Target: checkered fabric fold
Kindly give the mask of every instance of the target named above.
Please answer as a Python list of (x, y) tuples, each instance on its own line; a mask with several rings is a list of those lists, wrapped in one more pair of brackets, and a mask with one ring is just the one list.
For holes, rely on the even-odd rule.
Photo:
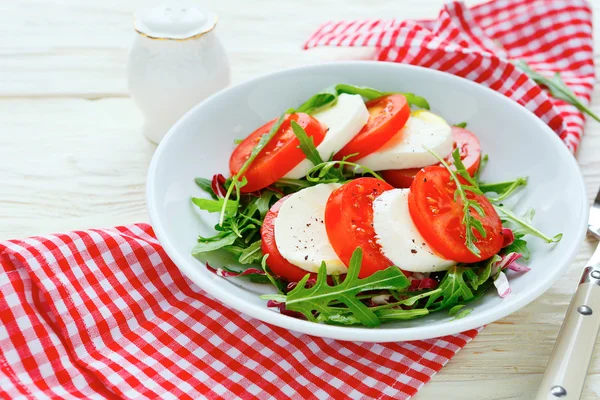
[(549, 76), (559, 71), (565, 82), (584, 103), (589, 103), (595, 80), (592, 43), (592, 13), (589, 4), (583, 0), (497, 0), (468, 9), (462, 2), (452, 2), (443, 7), (437, 20), (405, 21), (392, 19), (380, 20), (331, 21), (323, 24), (311, 36), (305, 44), (306, 49), (319, 46), (342, 46), (377, 47), (377, 60), (412, 64), (443, 71), (469, 79), (489, 87), (513, 99), (533, 112), (556, 132), (572, 152), (576, 151), (583, 133), (584, 115), (573, 106), (552, 97), (512, 64), (510, 60), (524, 60), (535, 70)]
[(430, 340), (381, 344), (344, 342), (301, 335), (254, 320), (226, 307), (206, 294), (181, 274), (158, 243), (149, 225), (138, 224), (103, 230), (89, 230), (0, 242), (0, 390), (3, 397), (9, 399), (53, 399), (57, 398), (108, 399), (286, 398), (302, 399), (355, 398), (404, 399), (410, 397), (477, 334), (476, 330)]

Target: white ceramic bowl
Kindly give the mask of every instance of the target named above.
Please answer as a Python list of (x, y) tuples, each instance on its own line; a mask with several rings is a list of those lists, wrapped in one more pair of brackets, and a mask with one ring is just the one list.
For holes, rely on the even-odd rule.
[[(149, 214), (155, 233), (169, 256), (185, 275), (211, 295), (238, 311), (268, 323), (307, 334), (344, 340), (381, 342), (423, 339), (455, 333), (478, 327), (506, 316), (537, 298), (557, 280), (573, 260), (585, 234), (588, 212), (583, 180), (574, 158), (555, 134), (539, 119), (520, 105), (489, 89), (453, 75), (413, 66), (379, 62), (338, 62), (285, 70), (260, 77), (223, 91), (197, 105), (175, 124), (158, 147), (150, 165), (147, 186), (147, 201)], [(562, 231), (563, 239), (556, 245), (548, 245), (537, 239), (531, 238), (531, 272), (509, 277), (513, 294), (502, 300), (492, 288), (485, 296), (469, 305), (475, 310), (465, 318), (453, 320), (443, 311), (422, 319), (388, 324), (376, 329), (330, 326), (291, 318), (269, 309), (259, 295), (270, 291), (268, 285), (253, 284), (240, 279), (224, 279), (208, 271), (202, 263), (190, 255), (198, 234), (211, 235), (216, 216), (196, 211), (190, 201), (190, 196), (204, 196), (203, 192), (194, 184), (194, 177), (210, 177), (215, 173), (227, 173), (229, 156), (234, 146), (233, 139), (244, 137), (266, 121), (277, 116), (286, 109), (299, 104), (318, 91), (335, 83), (345, 83), (367, 86), (386, 91), (402, 91), (413, 92), (426, 98), (434, 111), (446, 118), (449, 123), (468, 121), (468, 128), (478, 135), (483, 150), (491, 158), (482, 178), (491, 181), (509, 179), (525, 175), (529, 177), (529, 184), (520, 197), (517, 212), (532, 207), (536, 209), (535, 225), (551, 236)], [(214, 262), (218, 266), (227, 260), (217, 258)]]

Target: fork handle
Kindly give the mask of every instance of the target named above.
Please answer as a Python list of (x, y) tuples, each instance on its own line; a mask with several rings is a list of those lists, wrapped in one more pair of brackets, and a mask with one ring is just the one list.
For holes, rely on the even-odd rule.
[(548, 363), (537, 395), (536, 400), (572, 400), (579, 399), (582, 393), (589, 365), (600, 326), (600, 271), (589, 266), (584, 269), (582, 277), (571, 302)]

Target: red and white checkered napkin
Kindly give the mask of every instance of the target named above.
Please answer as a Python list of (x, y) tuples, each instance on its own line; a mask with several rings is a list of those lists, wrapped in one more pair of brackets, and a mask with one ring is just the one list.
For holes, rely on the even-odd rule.
[(383, 344), (343, 342), (301, 335), (254, 320), (224, 306), (206, 294), (182, 275), (160, 246), (148, 224), (139, 224), (105, 230), (90, 230), (0, 242), (0, 397), (13, 399), (28, 398), (80, 398), (91, 399), (110, 398), (181, 399), (204, 398), (296, 398), (409, 398), (477, 334), (476, 330), (432, 340)]
[(585, 0), (498, 0), (476, 6), (470, 9), (460, 2), (450, 3), (443, 7), (437, 20), (412, 21), (388, 20), (367, 20), (326, 22), (305, 43), (305, 48), (320, 46), (365, 46), (378, 48), (378, 60), (412, 64), (448, 72), (477, 82), (500, 92), (528, 108), (555, 130), (571, 151), (575, 152), (583, 134), (584, 115), (571, 105), (551, 97), (508, 60), (525, 60), (534, 69), (549, 76), (558, 71), (565, 82), (579, 98), (589, 103), (595, 79), (594, 75), (591, 7)]

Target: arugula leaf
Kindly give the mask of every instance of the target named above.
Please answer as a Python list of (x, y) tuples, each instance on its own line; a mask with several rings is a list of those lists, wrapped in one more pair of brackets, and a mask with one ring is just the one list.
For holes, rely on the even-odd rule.
[[(239, 212), (240, 216), (243, 218), (251, 218), (250, 220), (258, 225), (262, 225), (262, 221), (269, 210), (273, 202), (273, 198), (277, 199), (281, 197), (281, 194), (270, 190), (262, 190), (259, 197), (253, 197), (247, 204), (244, 209)], [(250, 217), (254, 217), (256, 212), (258, 212), (261, 220), (257, 220)]]
[(486, 154), (484, 154), (481, 159), (480, 162), (480, 163), (475, 174), (475, 179), (478, 184), (480, 183), (480, 177), (481, 173), (485, 167), (489, 159), (488, 155)]
[(345, 84), (339, 84), (335, 86), (338, 95), (343, 93), (350, 94), (356, 94), (360, 95), (367, 100), (375, 99), (384, 96), (394, 94), (401, 94), (405, 96), (409, 105), (413, 105), (428, 110), (431, 108), (425, 98), (416, 95), (412, 93), (398, 92), (384, 92), (367, 87), (356, 86)]
[[(396, 290), (403, 290), (409, 286), (409, 281), (397, 267), (390, 267), (384, 270), (380, 270), (368, 277), (363, 279), (358, 278), (362, 257), (362, 251), (359, 247), (353, 252), (346, 277), (339, 285), (330, 286), (327, 282), (326, 266), (323, 262), (318, 273), (315, 285), (309, 289), (304, 287), (309, 278), (308, 274), (299, 282), (297, 286), (284, 297), (286, 309), (300, 312), (311, 321), (318, 321), (313, 312), (313, 310), (323, 315), (322, 319), (331, 316), (350, 312), (362, 324), (369, 327), (378, 327), (381, 322), (376, 314), (357, 298), (358, 294), (365, 291), (391, 289)], [(330, 306), (331, 302), (339, 302), (344, 304), (347, 308)], [(275, 298), (271, 295), (264, 295), (260, 298), (280, 300), (282, 296)]]
[[(238, 172), (232, 179), (232, 184), (230, 184), (228, 189), (224, 198), (225, 201), (229, 200), (233, 190), (235, 188), (238, 193), (238, 200), (239, 198), (239, 189), (245, 184), (245, 176), (241, 182), (240, 179), (247, 169), (257, 156), (276, 134), (280, 127), (286, 115), (284, 112), (272, 126), (268, 133), (262, 135), (259, 141), (252, 151), (250, 155)], [(226, 211), (225, 202), (222, 207), (219, 221), (219, 225), (223, 225), (223, 222)]]
[(513, 243), (504, 248), (503, 251), (506, 255), (512, 252), (519, 253), (522, 255), (523, 259), (528, 260), (530, 259), (531, 254), (527, 244), (527, 241), (521, 238), (525, 235), (521, 234), (519, 235), (515, 234), (515, 238)]
[[(360, 175), (368, 174), (380, 180), (384, 179), (371, 169), (361, 165), (351, 162), (342, 160), (340, 161), (331, 161), (323, 162), (311, 168), (306, 175), (306, 180), (314, 184), (321, 183), (331, 183), (344, 182)], [(350, 167), (352, 168), (344, 170), (343, 166)]]
[(507, 181), (495, 183), (480, 183), (479, 186), (480, 190), (484, 193), (488, 193), (493, 192), (499, 195), (496, 197), (487, 196), (491, 202), (498, 202), (502, 201), (511, 195), (515, 190), (521, 186), (526, 186), (528, 182), (526, 177), (520, 177), (512, 181)]
[(335, 87), (329, 87), (318, 93), (314, 95), (297, 108), (294, 112), (301, 112), (309, 114), (313, 114), (325, 108), (333, 106), (337, 101), (338, 93)]
[(530, 223), (533, 216), (532, 210), (529, 211), (521, 218), (511, 211), (503, 207), (494, 204), (494, 207), (500, 216), (502, 220), (510, 222), (514, 224), (519, 228), (515, 230), (515, 234), (529, 234), (543, 240), (547, 243), (555, 243), (560, 241), (562, 237), (562, 232), (552, 237), (546, 235), (537, 229)]
[(491, 275), (492, 267), (501, 260), (501, 257), (496, 254), (485, 262), (484, 267), (478, 273), (476, 283), (472, 281), (472, 285), (475, 290), (480, 286), (487, 282)]
[(460, 319), (465, 317), (469, 315), (474, 309), (470, 308), (472, 309), (465, 309), (460, 311), (453, 319), (454, 320)]
[(435, 310), (451, 307), (461, 301), (468, 301), (474, 298), (474, 293), (466, 282), (464, 278), (465, 271), (471, 267), (457, 266), (450, 268), (440, 283), (439, 290), (440, 296), (430, 296), (425, 307)]
[(400, 94), (404, 95), (409, 105), (428, 110), (430, 110), (430, 106), (426, 99), (420, 96), (416, 95), (412, 93), (405, 92), (401, 92)]
[(467, 126), (467, 122), (461, 122), (459, 123), (453, 125), (453, 126), (461, 128), (466, 128)]
[(332, 106), (336, 103), (340, 94), (356, 94), (361, 95), (364, 99), (369, 100), (392, 94), (398, 93), (404, 95), (409, 105), (425, 109), (431, 109), (425, 98), (416, 95), (412, 93), (392, 92), (383, 92), (372, 88), (343, 84), (337, 84), (322, 91), (314, 95), (294, 110), (288, 110), (294, 112), (303, 112), (309, 114), (313, 114)]
[[(266, 264), (266, 261), (269, 255), (265, 254), (261, 260), (261, 264), (262, 268), (265, 272), (266, 276), (273, 286), (277, 289), (280, 294), (279, 296), (283, 295), (285, 289), (287, 285), (280, 279), (274, 276), (271, 272)], [(307, 272), (306, 279), (310, 276)]]
[(516, 60), (515, 65), (523, 71), (526, 75), (532, 79), (538, 84), (545, 86), (553, 97), (563, 100), (575, 106), (576, 108), (590, 116), (597, 121), (600, 122), (600, 117), (593, 113), (590, 108), (587, 107), (563, 81), (559, 73), (557, 72), (551, 77), (547, 77), (534, 70), (524, 60)]
[(308, 136), (303, 128), (295, 121), (291, 121), (291, 125), (293, 132), (296, 136), (300, 143), (298, 147), (302, 150), (308, 160), (312, 162), (315, 166), (324, 163), (322, 159), (314, 144), (314, 138)]
[[(462, 223), (465, 227), (465, 245), (470, 252), (479, 257), (481, 251), (476, 247), (475, 243), (477, 239), (474, 234), (474, 230), (480, 233), (482, 238), (486, 238), (486, 233), (481, 222), (471, 213), (471, 209), (475, 210), (480, 216), (484, 216), (483, 210), (477, 201), (472, 199), (467, 198), (466, 191), (470, 191), (476, 194), (482, 194), (478, 186), (475, 178), (470, 176), (460, 158), (460, 153), (457, 147), (452, 153), (454, 165), (456, 169), (456, 173), (450, 168), (446, 161), (430, 149), (424, 146), (424, 148), (437, 158), (443, 166), (447, 169), (456, 185), (455, 195), (457, 193), (463, 203), (463, 216)], [(469, 183), (463, 185), (458, 178), (457, 173)]]
[(272, 283), (267, 275), (251, 274), (249, 275), (247, 275), (251, 282), (256, 283), (263, 284), (267, 284)]
[(216, 194), (214, 192), (212, 188), (212, 181), (208, 179), (198, 177), (194, 179), (195, 183), (204, 191), (209, 194), (212, 198), (216, 200), (218, 198)]
[(335, 88), (338, 95), (343, 93), (347, 94), (360, 95), (367, 100), (371, 100), (393, 93), (391, 92), (384, 92), (374, 89), (368, 87), (364, 87), (345, 84), (336, 84)]
[(231, 233), (221, 237), (215, 238), (211, 240), (203, 240), (196, 244), (192, 250), (192, 255), (195, 256), (200, 255), (198, 254), (209, 252), (220, 249), (226, 246), (233, 244), (237, 238), (236, 234)]
[(215, 200), (192, 197), (192, 202), (201, 209), (210, 212), (221, 212), (224, 210), (224, 214), (230, 215), (235, 213), (238, 207), (238, 203), (234, 201), (230, 200), (220, 199)]
[(274, 187), (281, 189), (286, 189), (292, 192), (298, 191), (304, 188), (313, 186), (316, 184), (305, 179), (294, 179), (282, 178), (274, 183)]
[(449, 316), (453, 316), (457, 314), (460, 310), (461, 309), (465, 307), (465, 305), (463, 304), (459, 304), (455, 306), (454, 306), (449, 310), (448, 314)]
[(246, 248), (242, 251), (238, 259), (241, 264), (250, 264), (255, 263), (261, 260), (263, 256), (261, 246), (261, 240), (257, 240), (251, 244)]
[[(375, 314), (381, 323), (400, 320), (408, 320), (422, 317), (429, 314), (428, 309), (413, 309), (409, 310), (399, 309), (382, 309), (374, 311)], [(354, 325), (361, 324), (361, 321), (351, 313), (339, 313), (337, 314), (329, 314), (331, 315), (320, 314), (316, 317), (317, 322), (340, 325)]]

